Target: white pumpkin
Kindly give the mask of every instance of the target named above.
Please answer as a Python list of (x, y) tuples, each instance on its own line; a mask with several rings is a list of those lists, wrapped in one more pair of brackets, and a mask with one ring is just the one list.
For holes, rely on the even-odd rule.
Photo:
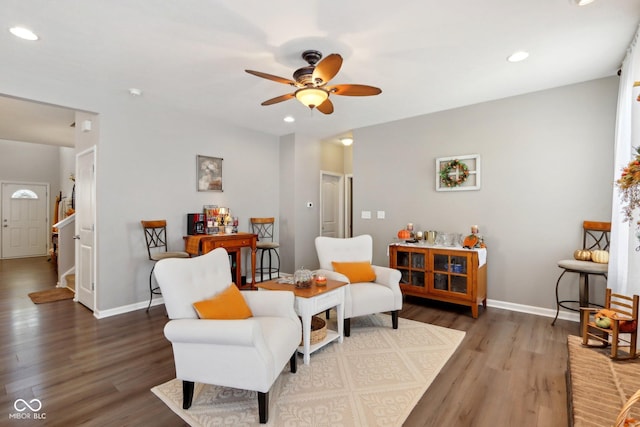
[(609, 261), (609, 252), (604, 250), (594, 250), (592, 251), (591, 252), (591, 260), (594, 262), (598, 263), (607, 264)]

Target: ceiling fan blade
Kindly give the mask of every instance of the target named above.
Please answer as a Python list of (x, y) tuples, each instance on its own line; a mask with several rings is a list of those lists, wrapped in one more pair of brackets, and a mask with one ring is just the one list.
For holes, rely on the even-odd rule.
[(372, 86), (353, 84), (343, 84), (324, 88), (328, 91), (337, 95), (350, 96), (366, 96), (377, 95), (381, 93), (381, 89)]
[(260, 104), (264, 106), (265, 106), (274, 104), (285, 101), (289, 99), (294, 98), (294, 93), (289, 93), (291, 94), (282, 95), (265, 101)]
[(255, 76), (263, 78), (287, 85), (296, 86), (296, 82), (292, 81), (292, 80), (277, 76), (257, 71), (251, 70), (245, 70), (246, 72)]
[(338, 54), (330, 54), (316, 65), (312, 75), (313, 82), (318, 86), (321, 86), (325, 84), (335, 76), (339, 71), (341, 67), (343, 61), (342, 57)]
[(332, 114), (334, 110), (333, 104), (329, 98), (327, 98), (323, 103), (319, 105), (316, 109), (325, 114)]

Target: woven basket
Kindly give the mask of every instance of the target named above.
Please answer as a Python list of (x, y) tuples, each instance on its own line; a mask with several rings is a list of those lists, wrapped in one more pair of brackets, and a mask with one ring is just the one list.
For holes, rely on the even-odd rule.
[[(310, 344), (312, 345), (320, 342), (326, 338), (327, 332), (327, 326), (326, 321), (321, 318), (317, 316), (313, 316), (311, 322), (311, 327)], [(303, 341), (301, 339), (300, 345), (303, 345)]]
[(637, 419), (630, 418), (630, 411), (633, 405), (639, 401), (640, 401), (640, 389), (634, 395), (632, 395), (622, 408), (616, 420), (615, 427), (634, 427), (640, 425)]

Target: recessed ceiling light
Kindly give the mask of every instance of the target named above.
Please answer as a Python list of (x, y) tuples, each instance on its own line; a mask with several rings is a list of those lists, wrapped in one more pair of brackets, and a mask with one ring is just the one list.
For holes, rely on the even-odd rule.
[(283, 120), (288, 123), (292, 123), (295, 122), (295, 118), (292, 116), (285, 116)]
[(29, 29), (22, 27), (13, 27), (8, 30), (13, 34), (13, 35), (22, 39), (30, 41), (35, 41), (39, 39), (39, 37)]
[(142, 90), (137, 88), (129, 88), (128, 91), (130, 95), (135, 97), (140, 96), (143, 94)]
[(525, 51), (517, 51), (510, 55), (507, 59), (510, 62), (519, 62), (529, 57), (529, 53)]
[(596, 0), (575, 0), (575, 3), (579, 6), (584, 6), (592, 3)]
[(340, 142), (345, 146), (349, 146), (353, 144), (353, 138), (349, 137), (342, 137), (341, 139), (340, 137)]

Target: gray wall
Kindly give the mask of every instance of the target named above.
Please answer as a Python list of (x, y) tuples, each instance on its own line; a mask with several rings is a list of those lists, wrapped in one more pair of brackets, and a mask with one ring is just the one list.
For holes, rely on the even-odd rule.
[(0, 140), (0, 181), (8, 181), (48, 183), (50, 191), (49, 199), (50, 203), (49, 211), (50, 225), (53, 225), (55, 201), (56, 197), (61, 189), (68, 195), (61, 186), (63, 179), (61, 169), (61, 152), (68, 153), (69, 148), (32, 143), (4, 140)]
[[(556, 260), (570, 255), (580, 242), (580, 224), (583, 219), (608, 220), (610, 211), (612, 154), (617, 78), (610, 78), (355, 130), (353, 152), (355, 233), (371, 233), (374, 237), (376, 263), (387, 264), (386, 246), (408, 221), (420, 228), (467, 232), (471, 224), (478, 224), (489, 246), (489, 299), (542, 307), (553, 307), (553, 286), (558, 273)], [(139, 220), (165, 217), (169, 223), (169, 247), (181, 249), (187, 212), (200, 212), (206, 203), (227, 206), (240, 218), (241, 230), (247, 230), (250, 216), (276, 216), (279, 220), (283, 271), (292, 272), (298, 267), (317, 268), (317, 260), (313, 241), (319, 230), (318, 201), (322, 143), (299, 134), (278, 138), (212, 120), (191, 112), (161, 109), (144, 97), (135, 100), (123, 94), (106, 92), (99, 96), (73, 92), (69, 87), (33, 83), (29, 92), (12, 94), (100, 113), (97, 173), (98, 312), (121, 311), (142, 307), (148, 298), (147, 280), (150, 268)], [(473, 192), (437, 193), (434, 189), (434, 158), (444, 156), (475, 153), (482, 155), (482, 190)], [(224, 193), (196, 192), (196, 154), (223, 157)], [(387, 220), (359, 220), (360, 210), (386, 210)], [(315, 203), (312, 209), (306, 207), (307, 200)], [(345, 165), (352, 152), (346, 152)]]
[[(412, 221), (419, 230), (435, 230), (468, 233), (472, 224), (478, 224), (488, 246), (488, 299), (511, 303), (550, 308), (555, 307), (554, 286), (560, 271), (556, 264), (559, 259), (570, 257), (581, 244), (581, 225), (583, 220), (610, 220), (612, 188), (613, 146), (618, 78), (612, 77), (584, 83), (456, 109), (356, 130), (353, 155), (354, 183), (354, 234), (370, 233), (374, 238), (374, 260), (385, 266), (388, 262), (386, 247), (396, 236), (397, 231)], [(435, 158), (480, 153), (482, 164), (482, 187), (479, 191), (435, 192)], [(386, 211), (386, 220), (360, 220), (361, 210)]]
[[(98, 158), (98, 223), (98, 285), (100, 290), (99, 309), (118, 307), (148, 299), (147, 279), (151, 265), (147, 258), (140, 219), (167, 219), (169, 247), (180, 251), (184, 246), (182, 237), (186, 232), (186, 213), (203, 211), (203, 205), (213, 204), (230, 208), (233, 216), (239, 216), (241, 231), (248, 231), (249, 218), (253, 216), (279, 216), (279, 151), (277, 138), (215, 122), (205, 118), (177, 111), (155, 110), (153, 105), (145, 105), (143, 109), (133, 104), (115, 104), (106, 106), (101, 112), (101, 128)], [(197, 154), (223, 158), (223, 192), (197, 192), (196, 187), (196, 158)]]

